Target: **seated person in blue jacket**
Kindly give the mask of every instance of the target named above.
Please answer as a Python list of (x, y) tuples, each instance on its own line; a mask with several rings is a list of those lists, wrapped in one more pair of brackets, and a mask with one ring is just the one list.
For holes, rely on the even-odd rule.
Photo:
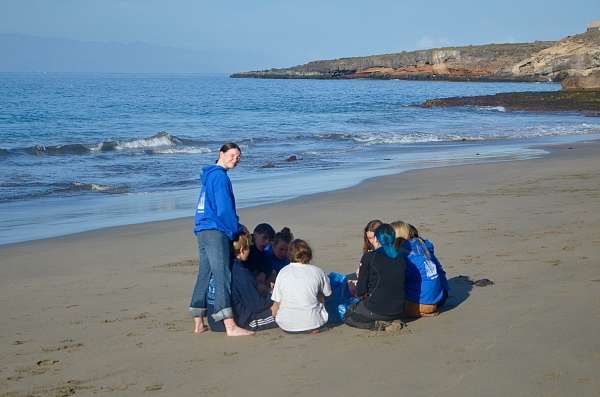
[(448, 284), (445, 271), (434, 253), (434, 248), (432, 243), (419, 237), (417, 229), (413, 226), (401, 221), (392, 222), (397, 237), (396, 246), (402, 253), (406, 262), (405, 297), (405, 316), (413, 317), (433, 316), (438, 314), (438, 310), (446, 301), (448, 294)]
[(275, 234), (272, 245), (267, 246), (264, 250), (269, 258), (273, 269), (276, 274), (284, 267), (288, 265), (290, 262), (288, 258), (288, 253), (289, 245), (293, 239), (293, 235), (288, 227), (284, 227), (283, 229)]
[[(259, 294), (257, 290), (256, 279), (254, 275), (247, 267), (247, 261), (250, 251), (249, 235), (245, 234), (241, 234), (233, 243), (233, 252), (235, 257), (232, 267), (231, 296), (232, 300), (234, 319), (238, 326), (253, 331), (258, 331), (277, 327), (276, 323), (271, 311), (273, 303), (270, 298), (270, 294)], [(211, 318), (209, 314), (209, 324), (213, 331), (225, 331), (221, 330), (222, 322), (216, 323), (211, 321)], [(209, 311), (211, 311), (209, 296)]]
[(305, 240), (297, 239), (290, 243), (289, 250), (289, 256), (291, 263), (283, 268), (277, 276), (271, 299), (274, 301), (273, 310), (277, 323), (281, 329), (289, 333), (317, 333), (323, 330), (328, 320), (328, 315), (324, 303), (325, 298), (332, 294), (329, 279), (322, 269), (311, 264), (312, 256), (312, 249)]
[(356, 290), (357, 296), (361, 298), (360, 302), (348, 307), (344, 320), (347, 325), (358, 328), (374, 330), (379, 328), (378, 322), (386, 323), (398, 319), (403, 315), (404, 307), (404, 285), (406, 265), (404, 258), (395, 247), (395, 233), (393, 227), (388, 224), (383, 224), (375, 229), (374, 233), (380, 247), (363, 254), (361, 261), (360, 268)]
[(273, 269), (272, 266), (271, 261), (265, 250), (270, 244), (274, 238), (275, 232), (272, 226), (266, 223), (261, 223), (255, 227), (252, 236), (252, 243), (248, 260), (247, 261), (247, 268), (256, 275), (259, 291), (264, 292), (268, 292), (270, 289), (270, 283), (274, 281)]

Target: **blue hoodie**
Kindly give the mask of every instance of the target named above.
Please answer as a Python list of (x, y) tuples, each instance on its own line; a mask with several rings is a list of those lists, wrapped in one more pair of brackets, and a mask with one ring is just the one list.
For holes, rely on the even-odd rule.
[(201, 189), (196, 209), (194, 234), (198, 234), (202, 230), (217, 230), (223, 232), (230, 240), (234, 240), (242, 230), (236, 210), (235, 201), (231, 183), (226, 171), (223, 167), (216, 165), (212, 165), (203, 168), (201, 179)]
[(442, 300), (444, 292), (448, 292), (448, 285), (445, 272), (441, 264), (434, 254), (434, 249), (433, 245), (430, 241), (414, 238), (402, 244), (406, 261), (405, 298), (413, 302), (423, 304), (436, 304)]

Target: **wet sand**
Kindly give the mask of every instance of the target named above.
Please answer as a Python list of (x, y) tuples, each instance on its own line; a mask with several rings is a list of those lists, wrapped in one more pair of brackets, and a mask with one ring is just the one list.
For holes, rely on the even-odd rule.
[[(45, 240), (0, 247), (0, 396), (177, 395), (313, 396), (317, 395), (428, 396), (596, 396), (600, 393), (600, 193), (600, 142), (580, 143), (555, 147), (549, 156), (534, 160), (430, 169), (372, 179), (356, 187), (241, 211), (241, 221), (250, 227), (267, 220), (277, 229), (289, 225), (297, 237), (308, 239), (315, 251), (314, 263), (329, 271), (354, 271), (360, 256), (362, 226), (372, 218), (409, 221), (435, 243), (438, 256), (444, 264), (452, 288), (448, 308), (439, 316), (410, 322), (405, 330), (389, 333), (366, 332), (341, 326), (317, 336), (292, 336), (275, 329), (249, 338), (227, 338), (221, 334), (193, 335), (187, 309), (196, 273), (196, 251), (191, 219), (118, 227)], [(471, 285), (464, 277), (493, 279), (494, 285), (483, 287)]]

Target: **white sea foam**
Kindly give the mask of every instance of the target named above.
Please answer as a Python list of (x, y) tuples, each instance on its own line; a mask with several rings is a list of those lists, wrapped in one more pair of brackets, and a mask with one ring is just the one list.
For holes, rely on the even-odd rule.
[(505, 107), (501, 106), (480, 106), (475, 108), (478, 110), (489, 111), (507, 112), (506, 111)]
[(106, 192), (111, 190), (114, 189), (112, 186), (92, 183), (84, 183), (76, 181), (72, 183), (72, 185), (73, 189), (78, 190), (85, 190), (99, 192)]
[(444, 134), (416, 133), (375, 133), (371, 134), (362, 134), (351, 137), (356, 142), (365, 145), (394, 144), (403, 144), (426, 143), (440, 142), (463, 141), (477, 141), (486, 139), (480, 136), (476, 136)]
[(365, 146), (391, 144), (409, 144), (447, 142), (476, 141), (535, 138), (546, 137), (575, 135), (596, 134), (600, 133), (600, 125), (596, 125), (587, 123), (583, 123), (578, 125), (570, 125), (566, 126), (556, 125), (542, 125), (516, 130), (506, 129), (508, 130), (486, 131), (476, 134), (467, 132), (463, 133), (423, 132), (380, 132), (349, 134), (320, 134), (314, 136), (318, 139), (339, 140), (349, 140)]
[(130, 149), (143, 149), (161, 147), (165, 147), (174, 146), (176, 143), (171, 135), (167, 134), (160, 134), (147, 138), (143, 138), (125, 142), (119, 142), (115, 148), (115, 149), (119, 150)]
[(170, 148), (165, 148), (153, 149), (151, 153), (158, 154), (204, 154), (213, 152), (209, 147), (172, 147)]

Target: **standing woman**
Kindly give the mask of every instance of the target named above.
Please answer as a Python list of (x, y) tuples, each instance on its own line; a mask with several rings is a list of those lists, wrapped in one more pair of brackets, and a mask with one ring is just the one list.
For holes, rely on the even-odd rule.
[(245, 229), (239, 222), (231, 182), (226, 172), (238, 166), (242, 152), (236, 143), (227, 143), (220, 148), (219, 157), (215, 165), (208, 166), (203, 168), (201, 179), (201, 188), (196, 211), (194, 232), (197, 238), (199, 254), (199, 270), (189, 310), (195, 321), (195, 333), (201, 333), (207, 330), (203, 318), (206, 314), (206, 297), (211, 274), (215, 284), (214, 314), (211, 315), (215, 321), (223, 321), (228, 336), (237, 336), (252, 335), (253, 333), (237, 326), (233, 318), (231, 299), (231, 242)]

